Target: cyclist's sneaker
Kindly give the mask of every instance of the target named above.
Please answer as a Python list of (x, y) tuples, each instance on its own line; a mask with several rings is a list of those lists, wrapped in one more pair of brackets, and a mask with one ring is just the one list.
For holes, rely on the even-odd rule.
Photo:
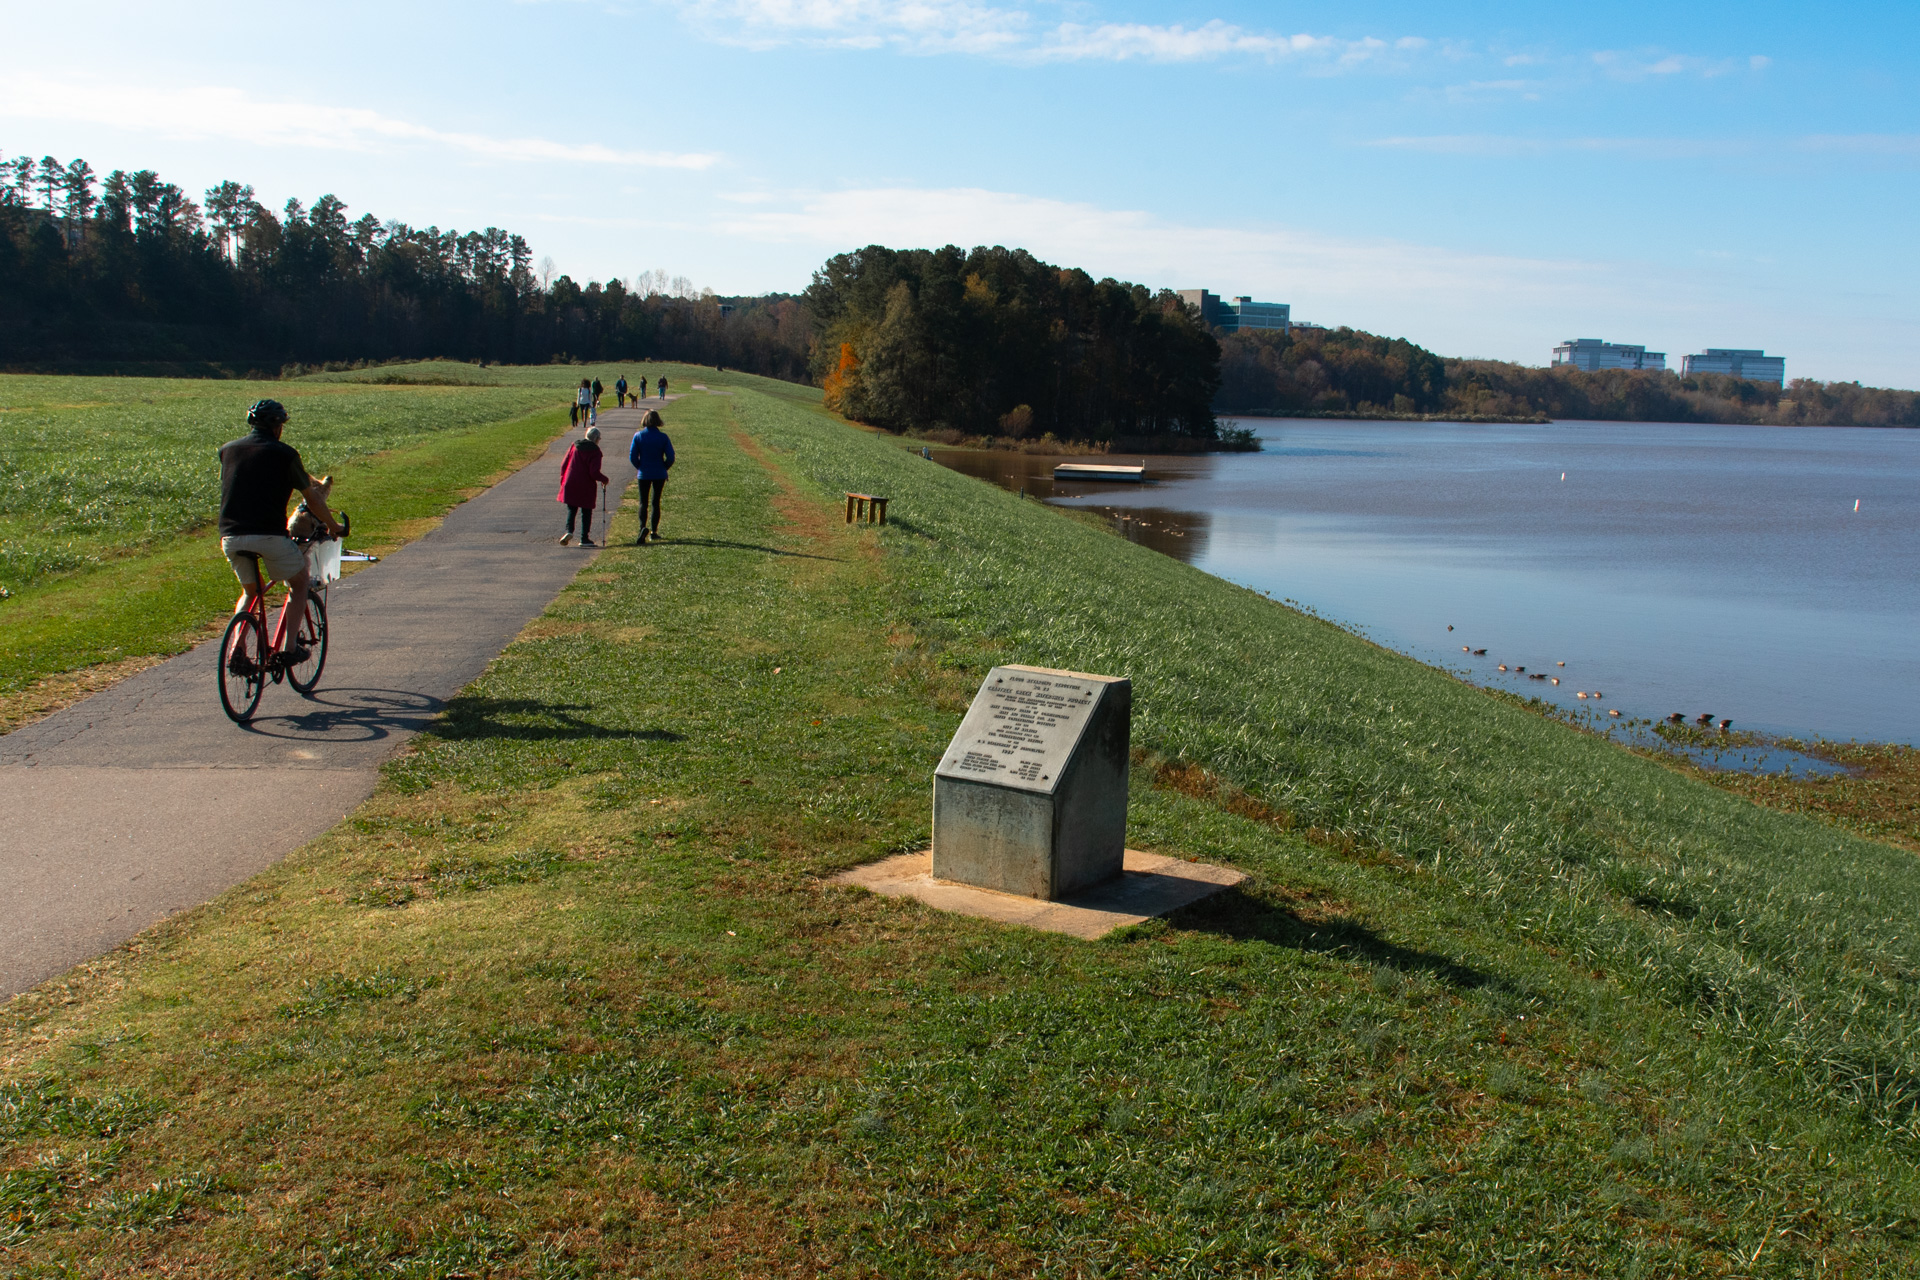
[(233, 675), (244, 678), (253, 676), (258, 673), (258, 668), (251, 658), (243, 651), (235, 650), (228, 659), (227, 669)]
[(284, 665), (291, 667), (300, 665), (310, 660), (312, 656), (311, 651), (305, 646), (296, 642), (286, 649), (281, 655)]

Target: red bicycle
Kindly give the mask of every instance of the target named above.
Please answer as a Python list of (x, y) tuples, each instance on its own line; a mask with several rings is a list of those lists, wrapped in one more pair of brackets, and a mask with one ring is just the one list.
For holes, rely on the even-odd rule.
[[(267, 596), (270, 589), (258, 557), (254, 556), (256, 580), (263, 584), (230, 619), (219, 653), (219, 694), (225, 714), (237, 724), (250, 720), (268, 683), (285, 681), (304, 696), (312, 696), (326, 664), (329, 634), (325, 599), (327, 585), (339, 577), (340, 544), (323, 530), (306, 547), (309, 569), (309, 587), (306, 608), (290, 640), (287, 634), (292, 591), (289, 587), (275, 626), (269, 631), (267, 619)], [(305, 649), (305, 657), (297, 663), (288, 660), (296, 650)], [(341, 513), (342, 538), (349, 520)]]

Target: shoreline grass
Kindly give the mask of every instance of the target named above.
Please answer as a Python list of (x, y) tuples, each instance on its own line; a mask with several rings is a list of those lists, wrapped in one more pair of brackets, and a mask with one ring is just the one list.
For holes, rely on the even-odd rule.
[(1657, 726), (1655, 732), (1662, 739), (1712, 751), (1746, 748), (1780, 748), (1843, 767), (1846, 772), (1825, 776), (1754, 773), (1731, 768), (1706, 767), (1677, 751), (1650, 749), (1647, 753), (1689, 776), (1777, 811), (1801, 814), (1872, 839), (1883, 840), (1920, 854), (1920, 749), (1910, 745), (1802, 739), (1750, 732), (1715, 734), (1694, 729)]
[[(637, 1276), (641, 1275), (1906, 1276), (1920, 1264), (1913, 1004), (1920, 949), (1908, 926), (1920, 885), (1912, 855), (1746, 801), (1496, 700), (1318, 621), (836, 423), (800, 396), (742, 390), (667, 411), (683, 460), (669, 488), (664, 544), (609, 548), (385, 774), (377, 796), (338, 829), (251, 882), (8, 1004), (0, 1035), (0, 1258), (22, 1274)], [(1239, 867), (1250, 881), (1208, 903), (1090, 945), (824, 885), (835, 870), (924, 843), (930, 770), (986, 668), (1010, 660), (1130, 674), (1137, 691), (1129, 843)], [(836, 512), (842, 488), (890, 494), (888, 527), (847, 527)]]

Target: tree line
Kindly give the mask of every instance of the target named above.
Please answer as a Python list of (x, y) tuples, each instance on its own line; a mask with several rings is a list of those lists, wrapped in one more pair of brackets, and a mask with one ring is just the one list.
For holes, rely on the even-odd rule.
[(876, 245), (829, 259), (802, 296), (820, 329), (811, 367), (831, 406), (850, 418), (889, 429), (1097, 441), (1142, 437), (1216, 438), (1213, 398), (1219, 382), (1219, 344), (1177, 295), (1049, 264), (1022, 250), (997, 247), (897, 250)]
[(1445, 358), (1407, 341), (1349, 329), (1297, 328), (1288, 333), (1252, 331), (1221, 334), (1221, 387), (1214, 407), (1221, 413), (1254, 415), (1323, 414), (1493, 417), (1797, 425), (1920, 426), (1920, 392), (1866, 387), (1856, 383), (1793, 379), (1784, 386), (1712, 374), (1683, 378), (1673, 371), (1584, 371), (1563, 366), (1543, 368), (1498, 361)]
[(1920, 393), (1796, 379), (1784, 388), (1714, 375), (1682, 379), (1672, 372), (1584, 371), (1444, 358), (1413, 343), (1345, 328), (1213, 334), (1176, 295), (1052, 265), (1014, 248), (895, 250), (877, 245), (829, 259), (803, 294), (723, 298), (658, 273), (582, 283), (535, 268), (527, 241), (498, 227), (464, 232), (357, 216), (332, 194), (269, 211), (248, 185), (226, 180), (195, 198), (149, 169), (97, 174), (86, 160), (0, 156), (0, 357), (16, 369), (170, 364), (269, 373), (286, 365), (433, 358), (513, 363), (659, 358), (730, 367), (823, 386), (831, 404), (849, 417), (891, 429), (1075, 440), (1218, 439), (1215, 413), (1491, 416), (1657, 421), (1920, 425)]
[(800, 299), (784, 295), (731, 299), (645, 273), (635, 289), (618, 279), (581, 285), (567, 276), (536, 275), (527, 241), (501, 228), (462, 232), (358, 216), (333, 194), (268, 210), (249, 185), (224, 181), (197, 200), (151, 170), (113, 171), (102, 180), (87, 161), (20, 156), (0, 161), (0, 350), (15, 367), (172, 363), (268, 372), (290, 363), (431, 358), (527, 363), (572, 359), (659, 358), (733, 367), (793, 380), (806, 379), (813, 322)]

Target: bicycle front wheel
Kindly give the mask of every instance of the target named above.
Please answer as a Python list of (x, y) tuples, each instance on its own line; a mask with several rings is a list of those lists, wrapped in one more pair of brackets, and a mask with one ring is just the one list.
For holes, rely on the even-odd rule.
[(236, 723), (246, 723), (251, 717), (261, 697), (267, 678), (266, 639), (263, 627), (255, 614), (249, 611), (235, 614), (228, 624), (219, 652), (219, 689), (221, 702), (226, 715)]
[(324, 601), (317, 592), (309, 594), (305, 614), (296, 633), (296, 643), (306, 648), (309, 655), (305, 662), (287, 667), (287, 678), (292, 687), (303, 695), (310, 696), (317, 685), (326, 662), (329, 631)]

